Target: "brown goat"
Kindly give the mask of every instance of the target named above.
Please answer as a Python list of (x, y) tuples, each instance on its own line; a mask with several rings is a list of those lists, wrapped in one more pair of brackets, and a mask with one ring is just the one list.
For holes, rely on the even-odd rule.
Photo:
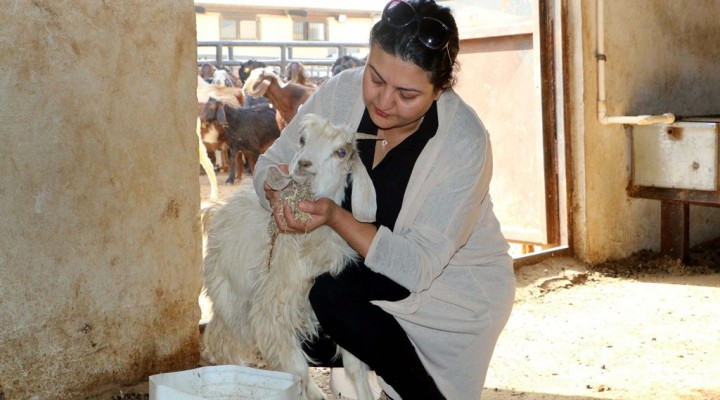
[(247, 94), (253, 97), (259, 97), (264, 96), (271, 102), (277, 111), (278, 126), (281, 131), (296, 114), (298, 109), (314, 91), (315, 88), (291, 82), (287, 83), (283, 82), (278, 75), (273, 72), (271, 68), (259, 68), (252, 71), (245, 84), (244, 89)]
[(205, 82), (209, 83), (212, 81), (214, 73), (217, 69), (214, 65), (208, 63), (204, 63), (198, 70), (198, 74)]
[(288, 64), (286, 68), (285, 79), (288, 82), (292, 82), (303, 85), (309, 86), (308, 77), (303, 64), (295, 61)]

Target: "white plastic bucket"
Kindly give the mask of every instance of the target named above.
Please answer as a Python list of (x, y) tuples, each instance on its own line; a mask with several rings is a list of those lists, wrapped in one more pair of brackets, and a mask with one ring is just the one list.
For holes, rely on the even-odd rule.
[[(331, 368), (330, 389), (335, 397), (342, 400), (355, 400), (358, 398), (354, 384), (343, 368)], [(382, 391), (377, 375), (374, 371), (369, 371), (368, 377), (371, 389), (375, 399), (379, 399), (381, 395)]]
[(221, 366), (211, 366), (177, 372), (152, 375), (149, 379), (149, 400), (253, 400), (257, 399), (270, 400), (300, 400), (301, 394), (300, 378), (288, 373), (258, 369), (233, 365), (223, 365)]

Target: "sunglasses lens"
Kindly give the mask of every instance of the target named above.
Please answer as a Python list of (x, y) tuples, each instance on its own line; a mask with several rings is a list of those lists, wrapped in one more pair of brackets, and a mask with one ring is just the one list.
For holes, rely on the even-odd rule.
[(397, 0), (398, 1), (392, 1), (387, 4), (383, 13), (383, 20), (391, 26), (394, 27), (403, 27), (407, 25), (415, 19), (415, 12), (413, 8), (409, 3)]
[(449, 31), (447, 27), (437, 19), (429, 18), (426, 17), (422, 19), (418, 27), (418, 37), (425, 46), (431, 49), (439, 49), (443, 47), (447, 44), (449, 37)]

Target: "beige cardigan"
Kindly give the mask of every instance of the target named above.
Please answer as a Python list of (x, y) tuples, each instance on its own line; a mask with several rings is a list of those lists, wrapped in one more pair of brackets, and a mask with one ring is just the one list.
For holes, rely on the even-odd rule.
[[(492, 170), (492, 157), (488, 133), (472, 109), (452, 90), (444, 92), (438, 101), (439, 129), (420, 155), (412, 172), (394, 231), (380, 226), (364, 262), (371, 269), (389, 277), (410, 290), (411, 296), (398, 302), (379, 301), (373, 302), (396, 317), (414, 344), (422, 361), (444, 395), (449, 399), (463, 400), (480, 398), (489, 362), (498, 337), (508, 319), (514, 299), (515, 279), (508, 245), (501, 232), (488, 191)], [(299, 110), (298, 115), (313, 113), (324, 116), (334, 124), (356, 129), (365, 109), (361, 95), (363, 67), (343, 72), (324, 83)], [(257, 162), (254, 177), (254, 184), (264, 208), (271, 209), (264, 196), (263, 185), (268, 165), (290, 162), (296, 148), (299, 117), (295, 117), (273, 145)], [(385, 390), (396, 400), (400, 397), (387, 385), (381, 381)]]

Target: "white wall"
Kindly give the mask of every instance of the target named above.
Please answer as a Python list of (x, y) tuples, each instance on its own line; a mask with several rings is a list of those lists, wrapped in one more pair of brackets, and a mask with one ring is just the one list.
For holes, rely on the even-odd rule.
[(195, 13), (196, 21), (197, 41), (218, 41), (220, 33), (219, 22), (219, 14), (215, 13)]
[(340, 22), (334, 18), (329, 18), (328, 20), (330, 37), (329, 40), (335, 42), (365, 43), (369, 42), (369, 35), (372, 27), (376, 21), (369, 18), (358, 19), (360, 18), (347, 18), (344, 22)]
[(0, 381), (6, 398), (76, 399), (106, 383), (136, 383), (153, 373), (192, 366), (198, 361), (198, 335), (201, 245), (197, 216), (200, 202), (195, 117), (196, 110), (195, 17), (192, 1), (116, 2), (37, 0), (14, 2), (0, 10), (0, 191)]
[[(344, 22), (340, 22), (334, 17), (326, 17), (328, 41), (366, 44), (369, 39), (369, 32), (375, 21), (371, 18), (348, 17)], [(293, 32), (292, 27), (293, 20), (291, 16), (283, 15), (264, 14), (260, 11), (256, 11), (258, 17), (260, 30), (259, 37), (261, 41), (272, 42), (293, 42)], [(219, 23), (220, 13), (214, 12), (208, 12), (201, 14), (197, 14), (197, 41), (219, 41)], [(275, 47), (258, 47), (244, 48), (240, 47), (235, 49), (235, 57), (240, 59), (242, 54), (258, 58), (279, 58), (279, 49)], [(324, 48), (304, 48), (298, 47), (293, 49), (292, 58), (306, 58), (323, 59), (328, 57), (328, 50)], [(200, 52), (214, 58), (214, 49), (204, 47)], [(252, 15), (253, 10), (238, 8), (236, 12), (244, 12)], [(361, 51), (364, 55), (368, 51), (363, 48)]]

